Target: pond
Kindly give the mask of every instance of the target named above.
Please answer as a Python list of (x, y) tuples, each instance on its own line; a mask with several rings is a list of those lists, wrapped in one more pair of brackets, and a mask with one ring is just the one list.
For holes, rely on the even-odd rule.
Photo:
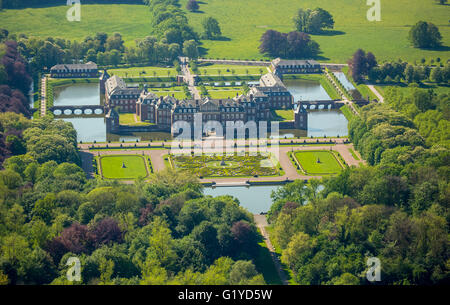
[(268, 212), (272, 204), (272, 201), (270, 197), (272, 191), (278, 190), (279, 186), (270, 185), (272, 186), (254, 186), (248, 187), (238, 186), (228, 187), (204, 188), (204, 194), (207, 195), (217, 196), (228, 195), (235, 197), (239, 200), (241, 206), (248, 210), (253, 214), (259, 214), (262, 212)]
[(336, 77), (341, 83), (345, 89), (350, 90), (354, 90), (355, 88), (351, 82), (347, 79), (346, 75), (342, 72), (333, 72), (333, 73)]
[(84, 83), (82, 84), (72, 84), (67, 86), (55, 87), (54, 90), (54, 105), (57, 106), (87, 105), (100, 105), (100, 92), (99, 83)]
[(306, 80), (298, 79), (287, 79), (282, 81), (283, 82), (294, 98), (295, 103), (300, 100), (306, 101), (327, 100), (331, 100), (330, 96), (328, 95), (326, 91), (319, 82), (315, 81)]

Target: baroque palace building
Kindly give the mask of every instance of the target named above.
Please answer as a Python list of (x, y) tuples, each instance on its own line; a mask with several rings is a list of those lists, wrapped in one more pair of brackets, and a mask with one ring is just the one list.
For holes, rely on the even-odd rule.
[[(120, 112), (135, 113), (140, 117), (141, 121), (155, 124), (158, 129), (174, 132), (171, 127), (176, 121), (183, 121), (194, 124), (194, 115), (200, 113), (204, 123), (211, 120), (220, 122), (225, 128), (225, 123), (229, 121), (235, 122), (239, 121), (248, 122), (271, 121), (272, 110), (283, 109), (289, 110), (294, 108), (294, 102), (293, 97), (278, 76), (273, 73), (267, 73), (261, 77), (258, 85), (252, 86), (247, 94), (225, 99), (213, 99), (206, 97), (199, 99), (177, 99), (173, 96), (159, 96), (146, 88), (141, 90), (137, 87), (128, 87), (120, 77), (116, 76), (108, 78), (105, 74), (100, 77), (100, 87), (104, 88), (105, 100), (105, 107), (108, 113), (106, 118), (110, 121), (107, 125), (112, 130), (119, 127), (118, 115), (114, 109), (118, 109)], [(295, 122), (291, 122), (292, 128), (307, 129), (307, 114), (305, 110), (298, 107), (295, 113)]]

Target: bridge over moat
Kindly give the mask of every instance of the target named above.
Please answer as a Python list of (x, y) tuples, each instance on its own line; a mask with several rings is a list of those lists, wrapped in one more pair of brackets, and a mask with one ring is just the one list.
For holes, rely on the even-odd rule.
[(302, 107), (307, 110), (328, 109), (338, 109), (344, 105), (345, 105), (345, 101), (339, 100), (317, 100), (315, 101), (299, 101), (295, 102), (296, 105), (300, 105)]
[(56, 116), (63, 116), (67, 117), (68, 116), (75, 117), (79, 116), (90, 117), (94, 117), (103, 116), (105, 111), (104, 106), (100, 105), (80, 105), (76, 106), (54, 106), (49, 108), (50, 111)]

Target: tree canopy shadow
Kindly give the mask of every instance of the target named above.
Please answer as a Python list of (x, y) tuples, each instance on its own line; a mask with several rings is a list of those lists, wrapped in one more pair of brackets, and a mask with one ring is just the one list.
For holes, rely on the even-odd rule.
[(347, 32), (336, 30), (327, 30), (318, 33), (314, 33), (311, 35), (324, 36), (332, 36), (345, 35), (346, 33)]

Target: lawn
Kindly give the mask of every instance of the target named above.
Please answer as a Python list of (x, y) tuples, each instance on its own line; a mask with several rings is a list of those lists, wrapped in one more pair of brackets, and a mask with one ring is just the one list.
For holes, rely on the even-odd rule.
[(135, 126), (145, 126), (152, 125), (152, 123), (145, 122), (141, 122), (139, 117), (136, 116), (136, 119), (134, 113), (121, 113), (119, 116), (119, 123), (120, 125)]
[(208, 92), (208, 95), (213, 99), (226, 99), (235, 97), (237, 94), (239, 95), (243, 94), (243, 88), (239, 86), (222, 87), (214, 86), (205, 86)]
[(294, 111), (292, 110), (273, 110), (271, 111), (272, 115), (272, 120), (279, 121), (290, 121), (294, 120)]
[(111, 75), (116, 75), (122, 78), (138, 78), (145, 77), (143, 78), (166, 77), (173, 77), (179, 75), (175, 68), (168, 68), (149, 66), (143, 67), (137, 67), (125, 68), (109, 69), (108, 72)]
[(0, 11), (0, 28), (6, 28), (12, 33), (18, 34), (23, 33), (29, 36), (33, 36), (41, 38), (56, 37), (81, 41), (87, 36), (91, 36), (98, 32), (104, 32), (110, 35), (116, 32), (120, 32), (127, 46), (135, 46), (135, 38), (143, 38), (151, 34), (151, 29), (150, 21), (151, 15), (147, 7), (140, 4), (81, 4), (81, 22), (69, 22), (66, 18), (66, 13), (69, 7), (65, 5), (66, 1), (60, 1), (63, 5), (48, 7), (17, 9), (7, 9)]
[[(201, 20), (210, 15), (219, 21), (224, 38), (220, 40), (202, 40), (202, 49), (204, 57), (213, 58), (257, 59), (265, 58), (258, 51), (260, 37), (266, 30), (271, 29), (286, 32), (294, 30), (292, 19), (299, 8), (314, 8), (318, 6), (327, 10), (333, 15), (335, 22), (335, 29), (324, 35), (312, 35), (313, 39), (319, 43), (322, 51), (318, 59), (331, 62), (346, 63), (356, 49), (361, 48), (373, 52), (379, 61), (403, 59), (411, 62), (424, 58), (428, 59), (440, 57), (444, 61), (450, 58), (450, 28), (448, 24), (450, 6), (438, 5), (437, 1), (410, 0), (382, 1), (381, 22), (369, 22), (366, 17), (369, 7), (365, 1), (359, 0), (336, 1), (332, 0), (306, 0), (302, 1), (280, 0), (275, 3), (269, 0), (249, 0), (244, 2), (239, 0), (211, 0), (200, 4), (200, 12), (187, 13), (188, 20), (197, 32), (202, 32)], [(66, 5), (48, 7), (13, 10), (6, 9), (0, 12), (0, 28), (5, 28), (15, 34), (21, 33), (42, 38), (53, 37), (81, 40), (98, 32), (105, 32), (109, 34), (120, 32), (123, 36), (126, 46), (135, 46), (135, 39), (151, 36), (150, 15), (146, 6), (138, 4), (82, 4), (81, 22), (68, 22), (65, 17), (68, 9)], [(419, 20), (431, 21), (438, 26), (443, 37), (443, 47), (439, 50), (423, 50), (411, 47), (407, 38), (410, 27)], [(188, 0), (180, 0), (180, 8), (185, 9)]]
[[(263, 74), (268, 73), (267, 67), (263, 66), (254, 66), (232, 65), (208, 64), (199, 64), (197, 73), (200, 75), (229, 75), (227, 76), (234, 75), (259, 75)], [(191, 73), (193, 72), (191, 69)]]
[(173, 96), (178, 99), (186, 99), (186, 96), (181, 86), (172, 86), (174, 87), (158, 88), (148, 88), (148, 91), (152, 92), (159, 96), (166, 96), (168, 95)]
[(335, 174), (339, 173), (342, 169), (340, 164), (332, 153), (328, 151), (298, 151), (294, 153), (294, 155), (297, 161), (301, 166), (304, 173), (308, 175), (318, 175)]
[(274, 166), (274, 162), (279, 162), (273, 158), (259, 154), (255, 156), (244, 155), (246, 156), (230, 155), (204, 155), (200, 156), (170, 155), (169, 157), (171, 166), (175, 165), (175, 168), (188, 171), (202, 178), (211, 177), (242, 177), (265, 176), (277, 176), (282, 175), (282, 171), (278, 169), (279, 165)]
[[(145, 159), (141, 156), (135, 155), (113, 155), (109, 156), (100, 156), (100, 162), (102, 173), (103, 178), (112, 179), (135, 179), (141, 177), (147, 177), (148, 175)], [(122, 167), (124, 163), (125, 167)]]
[(356, 153), (353, 149), (350, 148), (348, 149), (351, 154), (355, 160), (360, 160), (360, 159)]
[[(408, 86), (406, 83), (395, 84), (397, 85), (387, 84), (380, 84), (375, 86), (377, 90), (381, 95), (385, 96), (387, 90), (391, 88), (397, 88), (406, 96), (410, 94), (412, 90), (417, 87)], [(440, 94), (447, 93), (445, 94), (450, 94), (450, 86), (439, 86), (434, 83), (424, 83), (418, 88), (427, 89), (433, 89), (434, 92), (439, 95)]]
[[(443, 37), (443, 46), (450, 46), (450, 27), (448, 27), (449, 6), (438, 5), (437, 1), (409, 0), (382, 1), (381, 14), (381, 22), (369, 22), (366, 17), (369, 6), (366, 5), (366, 1), (356, 0), (337, 1), (333, 0), (306, 0), (302, 1), (282, 0), (277, 1), (275, 6), (274, 1), (264, 0), (249, 0), (244, 2), (239, 0), (211, 0), (200, 4), (200, 13), (188, 13), (189, 21), (197, 31), (202, 31), (201, 21), (207, 16), (211, 16), (217, 19), (221, 27), (222, 33), (225, 38), (219, 41), (203, 40), (203, 47), (207, 53), (203, 57), (216, 58), (260, 59), (264, 57), (258, 52), (259, 40), (262, 34), (269, 29), (287, 32), (294, 30), (292, 19), (299, 8), (313, 8), (320, 7), (327, 10), (333, 15), (335, 22), (335, 30), (325, 35), (313, 35), (312, 38), (319, 43), (322, 51), (321, 60), (332, 62), (345, 63), (359, 47), (373, 52), (379, 60), (395, 60), (399, 58), (410, 61), (439, 57), (447, 60), (450, 56), (448, 49), (441, 51), (422, 50), (411, 47), (407, 38), (410, 27), (419, 20), (431, 21), (438, 26)], [(188, 0), (181, 0), (181, 7), (184, 9)]]

